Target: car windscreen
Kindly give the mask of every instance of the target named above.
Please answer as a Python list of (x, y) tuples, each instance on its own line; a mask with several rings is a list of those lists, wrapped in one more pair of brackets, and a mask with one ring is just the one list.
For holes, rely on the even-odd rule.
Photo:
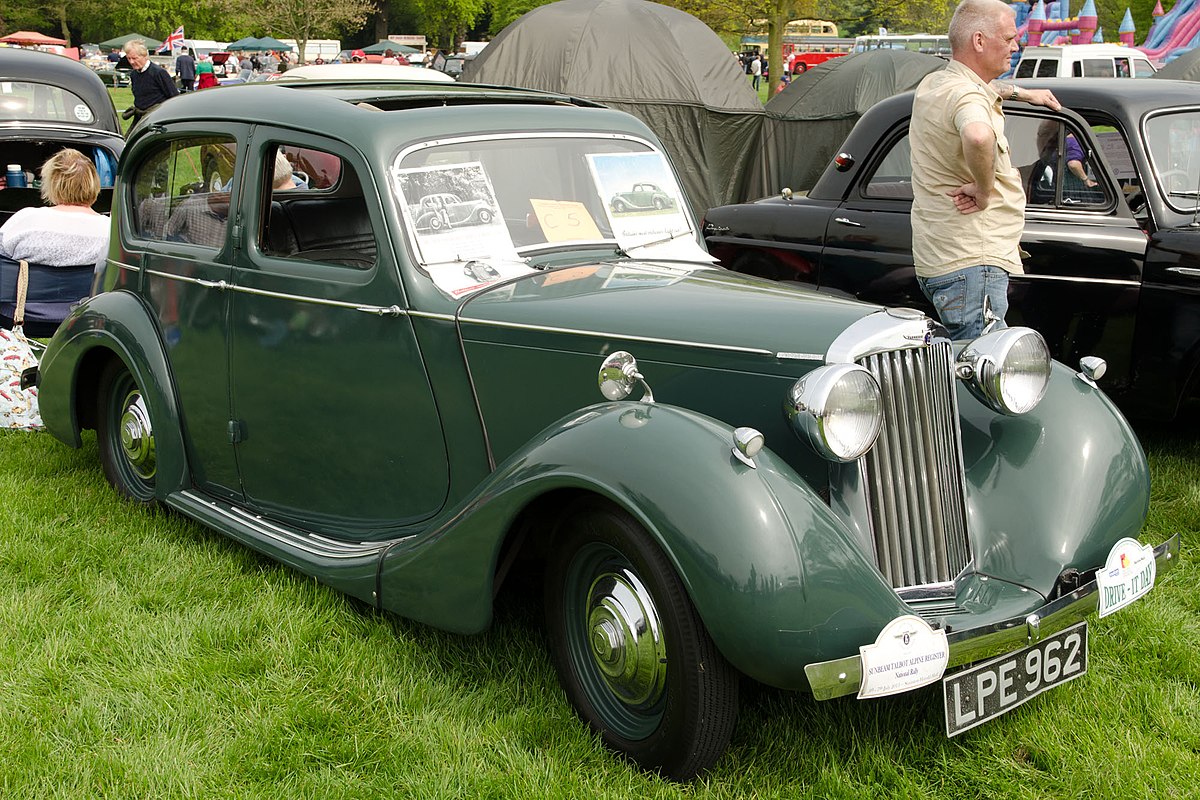
[(528, 259), (545, 252), (601, 247), (624, 253), (639, 247), (638, 258), (694, 258), (701, 255), (688, 209), (673, 170), (664, 155), (645, 141), (626, 136), (534, 135), (527, 134), (442, 141), (410, 148), (397, 157), (392, 170), (393, 189), (405, 219), (405, 226), (418, 261), (444, 290), (450, 291), (481, 276), (494, 280), (515, 264), (527, 268)]
[(1187, 213), (1196, 211), (1200, 190), (1200, 109), (1189, 109), (1176, 112), (1161, 113), (1148, 118), (1144, 124), (1146, 142), (1155, 177), (1169, 205), (1175, 210)]
[(96, 116), (93, 109), (79, 96), (61, 87), (39, 82), (0, 80), (0, 121), (45, 122), (65, 123), (90, 126), (96, 124)]

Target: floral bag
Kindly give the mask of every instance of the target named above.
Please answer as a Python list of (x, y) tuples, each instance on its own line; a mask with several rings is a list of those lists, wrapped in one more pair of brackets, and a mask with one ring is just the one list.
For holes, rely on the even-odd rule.
[(38, 408), (36, 387), (22, 389), (20, 385), (23, 370), (39, 365), (37, 355), (43, 348), (38, 342), (28, 339), (23, 332), (25, 305), (28, 288), (28, 261), (21, 261), (17, 287), (17, 301), (11, 330), (0, 328), (0, 429), (13, 429), (36, 430), (43, 427)]

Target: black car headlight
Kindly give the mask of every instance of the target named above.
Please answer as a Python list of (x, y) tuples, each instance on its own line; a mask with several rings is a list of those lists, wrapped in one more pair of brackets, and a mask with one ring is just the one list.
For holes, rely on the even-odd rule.
[(841, 462), (853, 461), (869, 450), (878, 436), (882, 423), (882, 404), (880, 388), (874, 376), (860, 366), (840, 363), (817, 368), (796, 381), (785, 400), (785, 413), (797, 435), (806, 440), (819, 454), (828, 459)]
[(976, 397), (998, 412), (1009, 415), (1018, 415), (1027, 413), (1037, 406), (1046, 392), (1050, 374), (1050, 358), (1047, 345), (1039, 333), (1029, 328), (1015, 327), (984, 334), (967, 345), (959, 356), (956, 371)]

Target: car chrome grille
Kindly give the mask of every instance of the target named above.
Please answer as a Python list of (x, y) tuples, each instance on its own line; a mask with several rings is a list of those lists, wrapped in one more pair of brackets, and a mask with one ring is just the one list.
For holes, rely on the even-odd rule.
[(859, 362), (877, 378), (883, 395), (884, 422), (877, 443), (861, 461), (878, 567), (894, 588), (951, 583), (971, 561), (967, 534), (963, 476), (952, 347), (947, 341), (919, 348), (898, 350), (866, 356)]

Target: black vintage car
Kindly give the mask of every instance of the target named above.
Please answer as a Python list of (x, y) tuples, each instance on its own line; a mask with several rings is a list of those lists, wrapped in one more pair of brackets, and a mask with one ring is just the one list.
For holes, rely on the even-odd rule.
[(117, 163), (124, 144), (119, 120), (107, 88), (94, 72), (79, 62), (63, 56), (28, 49), (0, 48), (0, 151), (3, 155), (3, 166), (19, 165), (29, 178), (25, 188), (9, 188), (0, 193), (0, 225), (19, 208), (41, 205), (42, 201), (34, 182), (44, 162), (62, 148), (72, 147), (91, 157), (96, 164), (102, 187), (96, 209), (108, 212)]
[[(1059, 79), (1021, 82), (1021, 86), (1051, 89), (1069, 110), (1059, 113), (1021, 103), (1005, 103), (1006, 137), (1027, 191), (1024, 276), (1012, 277), (1008, 323), (1028, 325), (1042, 332), (1056, 358), (1073, 365), (1081, 356), (1098, 355), (1108, 362), (1101, 384), (1131, 415), (1171, 417), (1184, 399), (1197, 394), (1197, 366), (1200, 360), (1200, 241), (1197, 204), (1200, 193), (1200, 92), (1194, 82)], [(782, 196), (712, 209), (706, 216), (704, 231), (709, 250), (728, 268), (760, 276), (816, 284), (820, 289), (887, 305), (931, 309), (914, 279), (909, 211), (912, 199), (908, 137), (912, 93), (881, 101), (860, 119), (837, 156), (805, 198), (784, 190)], [(1073, 180), (1064, 161), (1071, 137), (1081, 146), (1091, 187)]]

